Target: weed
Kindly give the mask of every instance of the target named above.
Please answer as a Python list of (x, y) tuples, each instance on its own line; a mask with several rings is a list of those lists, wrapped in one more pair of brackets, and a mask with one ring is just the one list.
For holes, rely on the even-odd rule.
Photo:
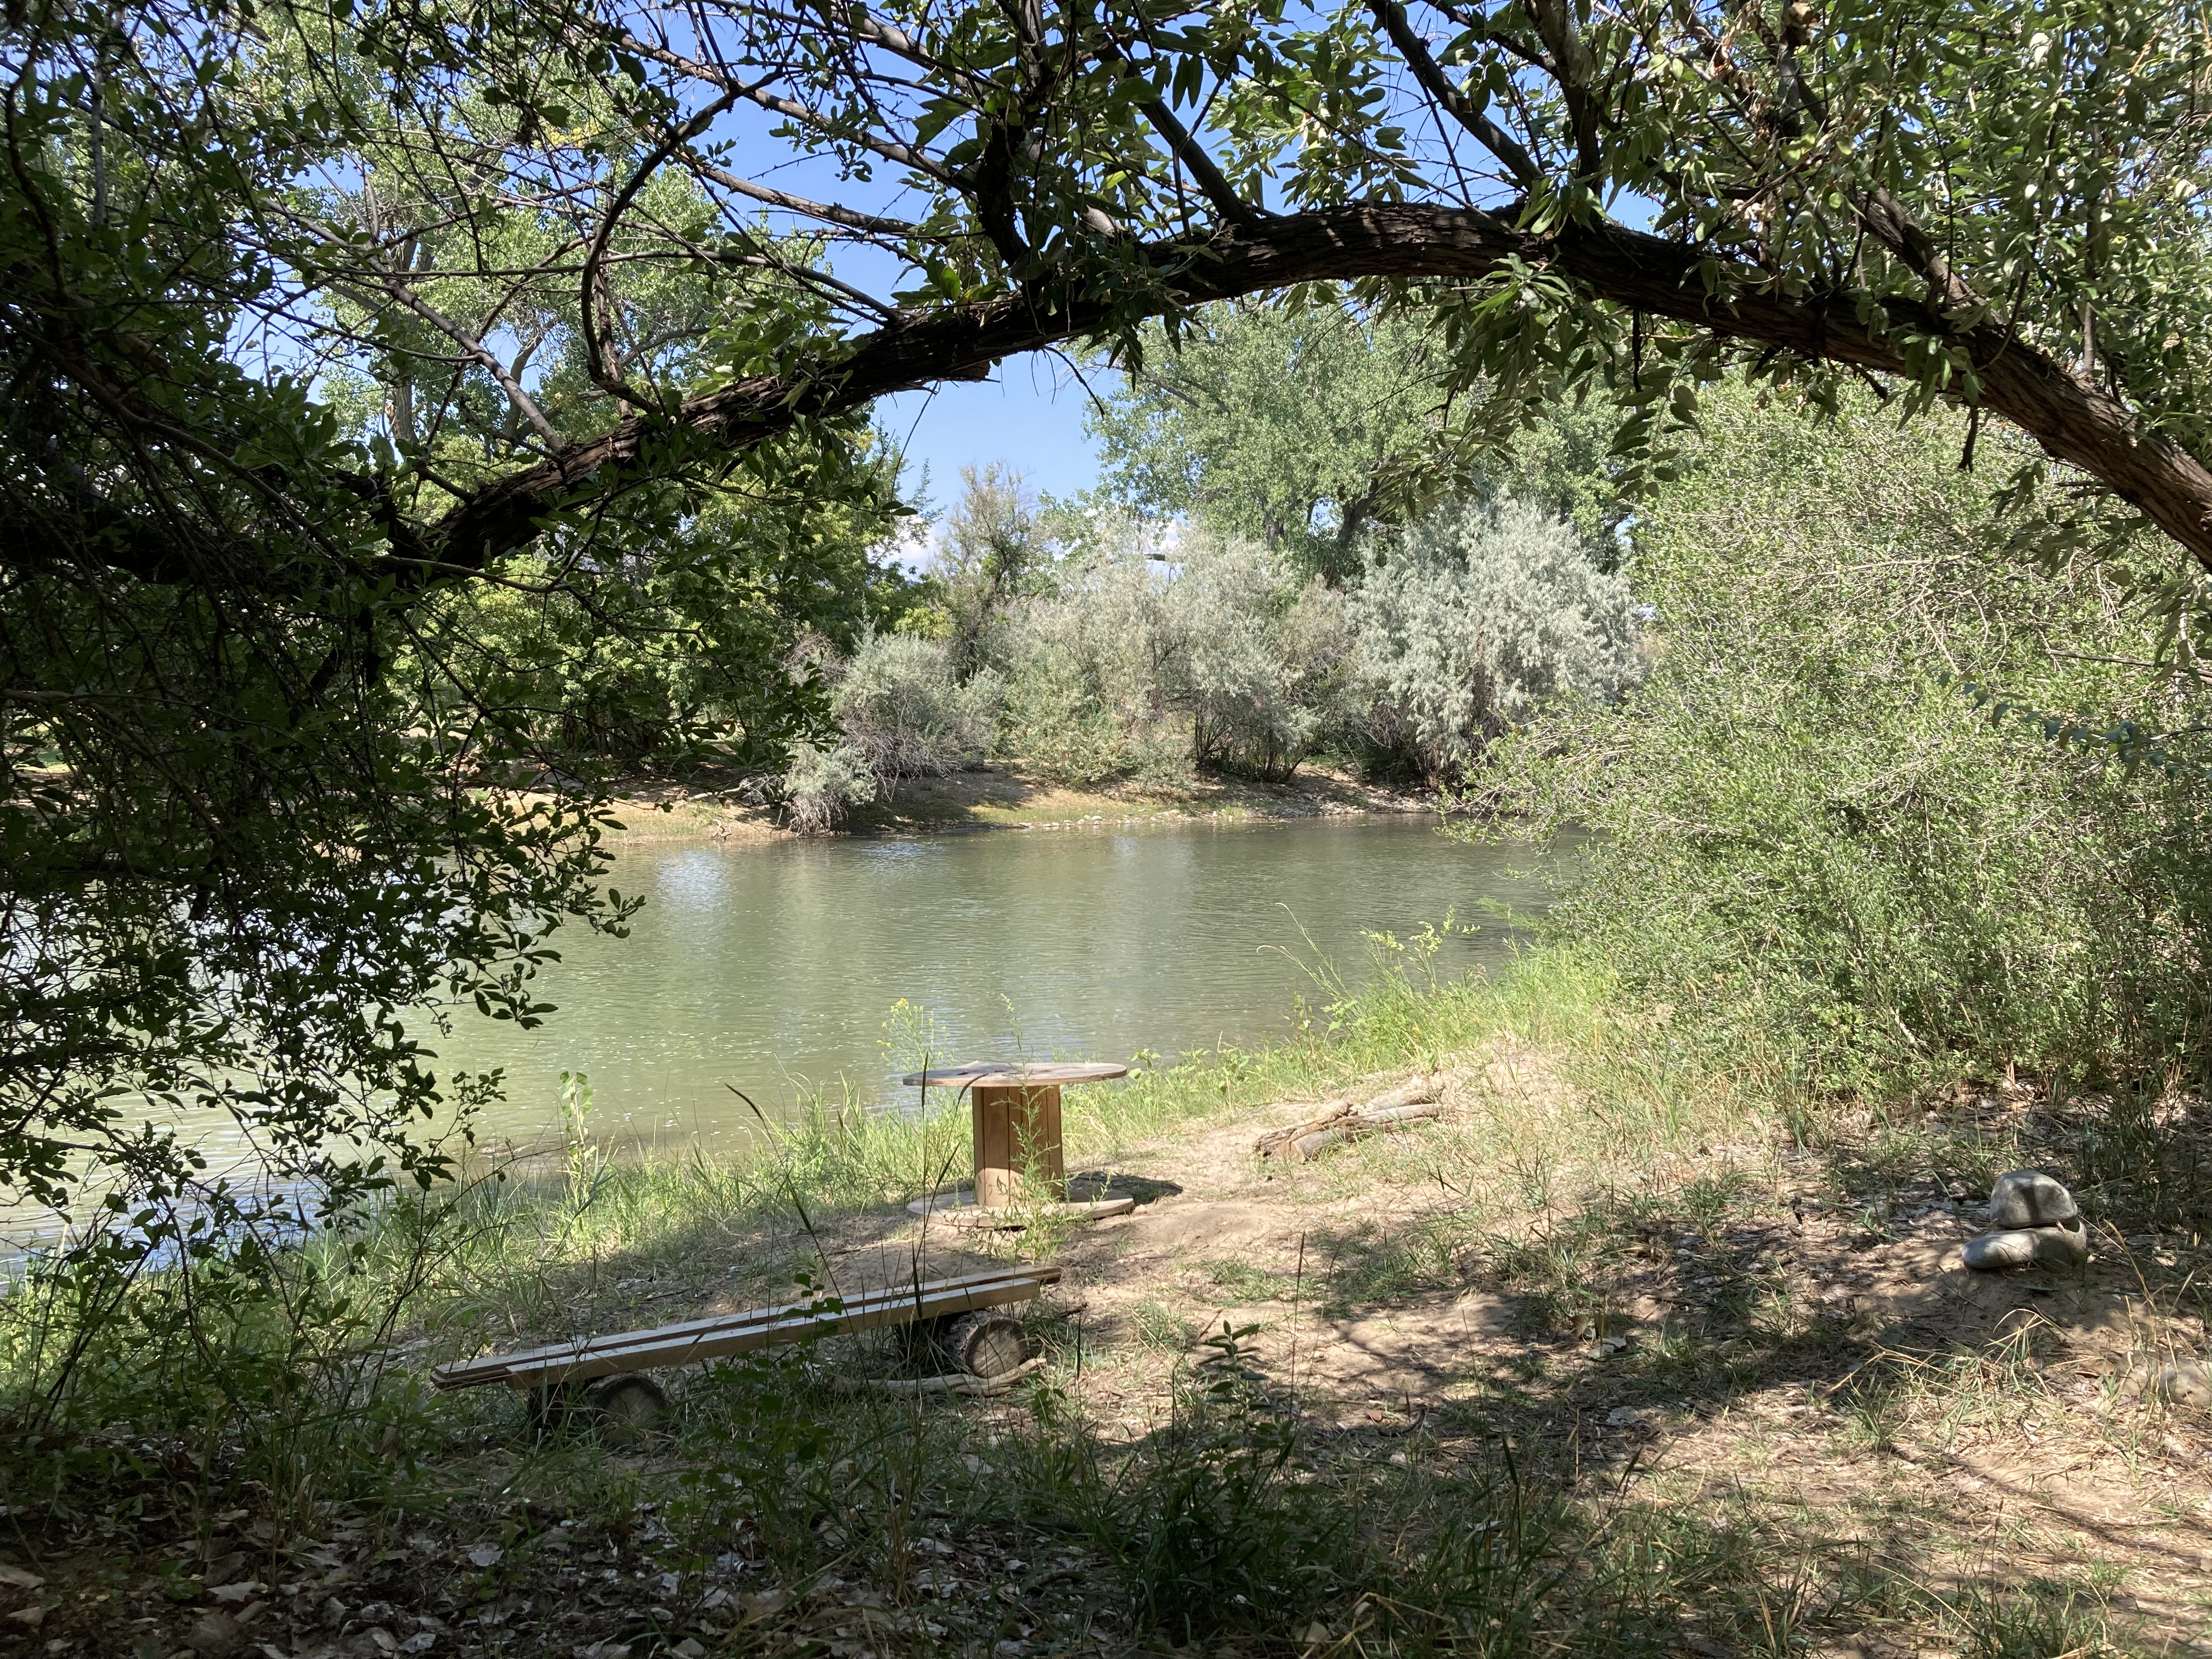
[(1198, 1328), (1187, 1318), (1170, 1310), (1157, 1300), (1148, 1299), (1137, 1304), (1130, 1313), (1130, 1327), (1135, 1340), (1148, 1350), (1179, 1355), (1188, 1351), (1199, 1336)]
[(2079, 1656), (2081, 1659), (2116, 1659), (2129, 1650), (2113, 1626), (2107, 1606), (2077, 1585), (2043, 1579), (1999, 1591), (1974, 1588), (1938, 1602), (1971, 1659), (2056, 1659), (2056, 1656)]
[(1250, 1303), (1287, 1299), (1293, 1291), (1291, 1279), (1243, 1260), (1230, 1259), (1206, 1262), (1206, 1273), (1212, 1284), (1238, 1301)]

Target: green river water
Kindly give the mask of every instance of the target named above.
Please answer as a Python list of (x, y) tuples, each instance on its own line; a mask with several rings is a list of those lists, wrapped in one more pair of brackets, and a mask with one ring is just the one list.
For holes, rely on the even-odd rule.
[(1431, 817), (1367, 817), (1242, 824), (971, 832), (914, 838), (639, 844), (621, 853), (612, 884), (648, 901), (628, 939), (566, 934), (539, 987), (559, 1011), (527, 1033), (468, 1014), (437, 1047), (445, 1066), (505, 1067), (507, 1097), (479, 1133), (526, 1145), (558, 1133), (561, 1072), (585, 1073), (593, 1089), (592, 1133), (616, 1140), (716, 1145), (745, 1137), (752, 1115), (725, 1085), (741, 1087), (770, 1115), (790, 1110), (809, 1089), (865, 1107), (901, 1099), (889, 1016), (900, 1000), (927, 1011), (951, 1060), (1012, 1058), (1114, 1060), (1266, 1042), (1289, 1031), (1294, 997), (1325, 1002), (1306, 968), (1324, 958), (1354, 985), (1368, 973), (1364, 929), (1408, 935), (1452, 911), (1480, 931), (1451, 941), (1438, 965), (1449, 973), (1504, 960), (1512, 930), (1484, 910), (1489, 900), (1528, 914), (1545, 896), (1522, 849), (1473, 846), (1444, 837)]

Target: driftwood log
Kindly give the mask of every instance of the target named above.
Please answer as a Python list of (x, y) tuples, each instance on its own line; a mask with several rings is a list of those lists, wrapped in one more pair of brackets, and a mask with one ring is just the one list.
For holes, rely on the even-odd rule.
[(1442, 1078), (1434, 1073), (1407, 1082), (1361, 1105), (1346, 1097), (1316, 1106), (1307, 1118), (1261, 1135), (1255, 1148), (1261, 1156), (1291, 1162), (1308, 1161), (1343, 1141), (1381, 1129), (1442, 1115)]

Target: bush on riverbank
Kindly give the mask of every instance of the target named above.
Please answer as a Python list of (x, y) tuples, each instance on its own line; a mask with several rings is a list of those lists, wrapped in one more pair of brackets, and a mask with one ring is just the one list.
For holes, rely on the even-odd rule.
[(2051, 572), (2008, 545), (1991, 481), (2004, 471), (1984, 447), (1984, 472), (1957, 470), (1964, 422), (1932, 417), (1905, 426), (1863, 402), (1832, 427), (1740, 392), (1716, 399), (1685, 479), (1656, 495), (1637, 533), (1636, 597), (1652, 606), (1656, 661), (1650, 678), (1621, 704), (1572, 704), (1534, 723), (1489, 786), (1508, 834), (1575, 829), (1577, 874), (1549, 923), (1614, 963), (1632, 1002), (1669, 1007), (1720, 1056), (1753, 1046), (1780, 1058), (1811, 1094), (1855, 1093), (1884, 1108), (1957, 1078), (2034, 1073), (2063, 1094), (2133, 1076), (2152, 1092), (2206, 1075), (2206, 955), (2212, 945), (2212, 828), (2200, 809), (2203, 757), (2194, 738), (2130, 752), (2098, 740), (2057, 740), (2061, 726), (2102, 734), (2123, 714), (2152, 728), (2197, 725), (2195, 675), (2160, 663), (2160, 619), (2130, 599), (2112, 567), (2083, 562)]
[[(1437, 782), (1459, 774), (1514, 721), (1562, 693), (1609, 699), (1633, 678), (1638, 659), (1626, 587), (1569, 524), (1522, 502), (1449, 506), (1402, 533), (1368, 538), (1364, 563), (1333, 584), (1261, 544), (1188, 527), (1170, 548), (1141, 526), (1102, 514), (1085, 522), (1055, 558), (1042, 540), (1018, 560), (1022, 577), (943, 612), (920, 613), (921, 624), (966, 630), (939, 640), (897, 634), (866, 641), (848, 663), (831, 665), (841, 750), (871, 757), (877, 794), (888, 799), (904, 780), (989, 749), (1057, 783), (1085, 787), (1117, 781), (1171, 786), (1201, 769), (1280, 783), (1316, 754), (1339, 756), (1371, 775)], [(784, 785), (801, 828), (835, 820), (816, 805), (822, 766), (810, 750)], [(972, 667), (959, 677), (963, 639)]]

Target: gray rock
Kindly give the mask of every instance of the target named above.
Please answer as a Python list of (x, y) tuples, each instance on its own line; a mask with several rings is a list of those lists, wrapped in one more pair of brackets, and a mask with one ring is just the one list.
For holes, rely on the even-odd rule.
[(1994, 1228), (2002, 1230), (2046, 1226), (2075, 1219), (2080, 1213), (2071, 1193), (2055, 1179), (2036, 1170), (2020, 1170), (2002, 1176), (1993, 1188), (1988, 1206), (1990, 1221)]
[(2086, 1226), (2078, 1215), (2051, 1225), (2033, 1229), (2036, 1236), (2036, 1258), (2039, 1265), (2049, 1267), (2079, 1267), (2087, 1264), (2090, 1255)]
[(2181, 1362), (2158, 1366), (2147, 1390), (2168, 1402), (2201, 1408), (2212, 1408), (2212, 1377), (2203, 1364), (2193, 1362)]
[(2087, 1261), (2087, 1231), (2078, 1218), (2057, 1225), (2003, 1230), (1984, 1233), (1967, 1242), (1963, 1252), (1964, 1266), (1978, 1272), (1997, 1272), (2032, 1266), (2053, 1267), (2078, 1267)]
[(1969, 1240), (1963, 1248), (1963, 1262), (1967, 1268), (1979, 1272), (1997, 1272), (2029, 1266), (2034, 1259), (2034, 1240), (2031, 1232), (2021, 1229), (1984, 1233)]

